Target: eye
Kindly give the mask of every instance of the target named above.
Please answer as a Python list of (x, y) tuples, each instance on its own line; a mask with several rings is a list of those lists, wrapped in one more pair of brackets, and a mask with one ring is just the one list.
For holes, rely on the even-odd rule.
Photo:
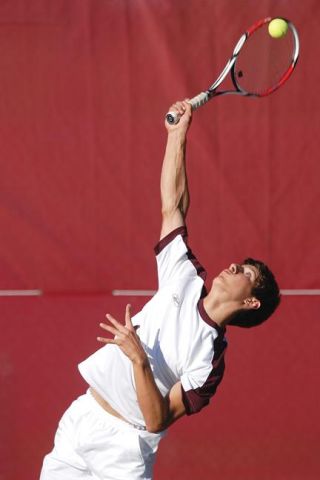
[(254, 281), (254, 274), (250, 269), (246, 269), (244, 272), (244, 275), (248, 278), (250, 279), (248, 280)]

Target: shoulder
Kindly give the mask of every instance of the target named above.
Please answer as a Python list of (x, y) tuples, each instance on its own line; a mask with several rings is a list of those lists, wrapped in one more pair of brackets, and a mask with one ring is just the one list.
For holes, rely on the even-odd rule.
[(172, 230), (172, 231), (162, 238), (160, 240), (156, 245), (154, 248), (155, 254), (158, 255), (169, 245), (173, 243), (176, 239), (182, 240), (182, 241), (185, 246), (187, 250), (187, 244), (188, 234), (187, 229), (184, 225)]

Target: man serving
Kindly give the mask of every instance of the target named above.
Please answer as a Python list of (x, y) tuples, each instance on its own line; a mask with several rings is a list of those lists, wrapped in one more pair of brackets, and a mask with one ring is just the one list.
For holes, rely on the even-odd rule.
[(107, 323), (100, 324), (102, 329), (112, 334), (113, 338), (97, 337), (104, 346), (79, 365), (80, 373), (89, 385), (88, 392), (73, 402), (60, 421), (53, 451), (45, 457), (41, 480), (71, 480), (82, 479), (125, 480), (152, 479), (152, 471), (159, 442), (170, 425), (184, 415), (195, 414), (208, 405), (223, 377), (227, 344), (225, 337), (226, 325), (235, 325), (248, 328), (260, 324), (271, 315), (280, 302), (279, 289), (273, 275), (264, 263), (248, 258), (239, 264), (233, 263), (213, 279), (208, 292), (204, 284), (207, 273), (192, 253), (187, 242), (186, 217), (189, 205), (189, 196), (185, 161), (186, 139), (192, 116), (192, 109), (187, 101), (174, 103), (170, 110), (182, 115), (177, 125), (166, 124), (168, 135), (161, 176), (162, 224), (160, 240), (155, 249), (159, 284), (157, 294), (131, 319), (129, 304), (126, 309), (124, 324), (107, 314)]

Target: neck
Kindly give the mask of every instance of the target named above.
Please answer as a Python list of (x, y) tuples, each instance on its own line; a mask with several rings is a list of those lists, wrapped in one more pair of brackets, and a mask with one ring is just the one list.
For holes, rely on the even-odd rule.
[(234, 302), (224, 302), (219, 299), (215, 298), (211, 291), (204, 299), (203, 304), (206, 311), (210, 318), (218, 325), (223, 328), (227, 325), (237, 310), (236, 306), (235, 306)]

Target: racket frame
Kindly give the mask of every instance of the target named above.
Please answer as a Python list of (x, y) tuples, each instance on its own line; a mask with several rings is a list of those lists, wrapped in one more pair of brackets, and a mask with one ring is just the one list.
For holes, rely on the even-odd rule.
[[(217, 96), (232, 94), (254, 97), (265, 97), (272, 93), (285, 83), (292, 74), (298, 60), (300, 46), (299, 37), (296, 29), (292, 22), (285, 18), (281, 17), (276, 17), (283, 19), (287, 24), (293, 35), (294, 41), (294, 47), (292, 60), (288, 68), (283, 74), (277, 84), (260, 93), (247, 92), (238, 84), (235, 71), (235, 66), (238, 55), (248, 39), (259, 29), (264, 25), (270, 22), (274, 18), (270, 17), (267, 17), (258, 21), (254, 24), (241, 36), (234, 49), (231, 57), (218, 77), (212, 85), (205, 91), (188, 100), (192, 107), (192, 110), (195, 110), (206, 103), (213, 98)], [(234, 88), (233, 90), (217, 90), (227, 76), (230, 71), (231, 77)], [(180, 115), (173, 111), (169, 111), (166, 115), (166, 120), (171, 124), (179, 123)]]

